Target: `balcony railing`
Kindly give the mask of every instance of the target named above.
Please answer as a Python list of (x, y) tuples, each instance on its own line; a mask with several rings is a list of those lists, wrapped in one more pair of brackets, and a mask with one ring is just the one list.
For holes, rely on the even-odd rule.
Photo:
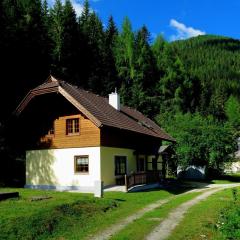
[(151, 171), (147, 172), (143, 172), (133, 173), (124, 176), (124, 179), (121, 179), (123, 180), (118, 182), (126, 185), (126, 190), (127, 190), (132, 187), (138, 185), (154, 183), (156, 183), (160, 181), (162, 177), (162, 171)]

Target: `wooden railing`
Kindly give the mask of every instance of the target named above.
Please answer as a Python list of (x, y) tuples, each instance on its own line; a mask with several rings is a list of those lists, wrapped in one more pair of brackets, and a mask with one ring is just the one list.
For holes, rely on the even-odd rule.
[(148, 171), (150, 172), (145, 172), (133, 173), (129, 175), (125, 175), (125, 181), (126, 190), (127, 190), (132, 187), (136, 185), (146, 184), (155, 183), (159, 182), (162, 176), (162, 172), (160, 171)]

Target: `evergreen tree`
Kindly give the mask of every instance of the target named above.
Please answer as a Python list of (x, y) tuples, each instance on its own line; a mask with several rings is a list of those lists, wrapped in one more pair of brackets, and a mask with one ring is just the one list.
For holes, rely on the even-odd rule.
[(150, 34), (145, 25), (136, 33), (135, 48), (135, 75), (133, 80), (132, 91), (132, 98), (131, 102), (132, 106), (140, 110), (148, 115), (154, 115), (154, 111), (153, 106), (150, 101), (155, 94), (155, 88), (157, 75), (155, 59), (154, 58), (153, 53), (149, 44), (149, 40)]
[(209, 110), (210, 114), (212, 114), (216, 119), (223, 120), (225, 116), (224, 106), (227, 99), (227, 95), (223, 87), (220, 84), (212, 93), (210, 102), (209, 106)]
[(164, 59), (165, 68), (165, 72), (164, 76), (160, 79), (158, 86), (159, 91), (161, 96), (162, 96), (162, 100), (164, 104), (164, 108), (166, 109), (173, 108), (171, 109), (181, 110), (180, 106), (182, 105), (182, 100), (181, 96), (182, 92), (182, 85), (186, 76), (185, 74), (185, 70), (182, 62), (178, 56), (176, 54), (174, 49), (170, 46), (168, 47), (170, 48), (166, 49), (168, 58)]
[(87, 27), (86, 22), (90, 21), (89, 20), (90, 14), (90, 8), (89, 1), (87, 0), (85, 0), (83, 6), (83, 11), (79, 20), (79, 22), (82, 28), (83, 28), (83, 32), (86, 33), (88, 32), (86, 32), (88, 29), (85, 30), (84, 27), (88, 28)]
[(166, 58), (166, 56), (164, 56), (165, 51), (164, 50), (168, 43), (165, 40), (162, 35), (159, 35), (154, 42), (152, 46), (152, 48), (153, 54), (155, 58), (156, 64), (158, 70), (158, 74), (160, 78), (163, 76), (165, 68), (164, 63), (164, 58)]
[(105, 92), (103, 84), (105, 80), (106, 74), (104, 70), (105, 68), (105, 63), (104, 59), (105, 55), (105, 37), (103, 28), (103, 24), (95, 12), (90, 12), (89, 4), (88, 1), (84, 1), (84, 7), (83, 12), (79, 20), (80, 31), (81, 31), (84, 41), (84, 55), (85, 77), (87, 80), (87, 88), (94, 92), (102, 94)]
[(104, 90), (105, 90), (104, 95), (108, 94), (113, 91), (114, 91), (115, 88), (119, 89), (120, 87), (120, 83), (118, 79), (115, 60), (114, 55), (114, 48), (116, 40), (118, 35), (118, 31), (112, 16), (110, 16), (107, 27), (105, 33), (105, 54), (104, 58), (105, 64), (105, 74), (106, 72), (104, 83), (103, 83), (105, 87)]
[(89, 21), (89, 26), (90, 26), (87, 37), (90, 51), (89, 50), (90, 65), (90, 69), (88, 81), (88, 86), (93, 92), (100, 93), (100, 94), (104, 91), (104, 87), (103, 85), (105, 76), (104, 73), (105, 64), (104, 59), (105, 52), (103, 51), (105, 50), (104, 45), (104, 34), (103, 27), (102, 23), (97, 15), (93, 12), (90, 16)]
[(54, 5), (52, 9), (50, 11), (50, 20), (51, 22), (50, 31), (49, 31), (51, 35), (52, 49), (51, 53), (52, 63), (51, 70), (53, 74), (58, 76), (63, 74), (62, 60), (62, 56), (63, 46), (64, 45), (63, 40), (64, 29), (63, 22), (63, 8), (61, 0), (56, 0)]
[(122, 30), (117, 39), (115, 47), (115, 58), (118, 75), (121, 81), (121, 87), (120, 91), (122, 99), (122, 102), (128, 105), (131, 99), (131, 89), (135, 75), (134, 60), (135, 62), (134, 56), (135, 58), (134, 52), (135, 48), (134, 47), (134, 33), (133, 35), (131, 24), (129, 19), (125, 18), (122, 26)]
[(78, 79), (78, 73), (79, 69), (78, 69), (79, 47), (79, 42), (78, 27), (75, 10), (74, 10), (70, 0), (66, 0), (65, 4), (63, 8), (63, 20), (62, 22), (64, 31), (63, 32), (62, 60), (62, 67), (63, 75), (64, 79), (69, 79), (69, 81), (76, 83)]
[(240, 104), (238, 99), (232, 95), (228, 98), (228, 99), (225, 104), (225, 112), (228, 120), (231, 125), (237, 130), (237, 131), (239, 135), (240, 127)]
[(4, 0), (2, 3), (3, 11), (2, 18), (6, 24), (4, 36), (2, 45), (3, 47), (1, 55), (4, 59), (3, 64), (3, 75), (8, 77), (9, 81), (4, 82), (6, 90), (11, 86), (11, 93), (7, 96), (8, 100), (8, 110), (6, 110), (9, 114), (27, 91), (35, 86), (47, 76), (48, 72), (48, 54), (44, 50), (45, 43), (44, 40), (44, 34), (43, 19), (41, 1), (39, 0), (21, 0), (17, 1), (11, 0)]

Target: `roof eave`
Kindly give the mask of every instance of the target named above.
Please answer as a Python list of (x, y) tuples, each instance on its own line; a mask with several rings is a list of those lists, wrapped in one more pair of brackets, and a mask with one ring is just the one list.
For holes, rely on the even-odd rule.
[(98, 127), (102, 127), (103, 125), (100, 121), (82, 106), (79, 102), (60, 86), (56, 86), (54, 87), (47, 87), (43, 89), (34, 89), (28, 92), (28, 93), (25, 97), (21, 102), (13, 113), (14, 115), (19, 116), (21, 113), (27, 106), (32, 99), (37, 96), (50, 93), (58, 93), (60, 94), (73, 105), (88, 118)]

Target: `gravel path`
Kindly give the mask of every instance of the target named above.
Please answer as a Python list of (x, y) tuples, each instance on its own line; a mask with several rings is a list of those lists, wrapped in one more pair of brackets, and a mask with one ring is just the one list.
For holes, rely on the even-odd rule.
[(215, 185), (217, 184), (210, 186), (210, 190), (207, 191), (193, 199), (182, 204), (169, 213), (168, 217), (161, 222), (151, 233), (151, 234), (146, 237), (146, 240), (164, 240), (168, 238), (174, 229), (180, 222), (184, 217), (184, 215), (188, 210), (189, 208), (203, 200), (215, 193), (226, 188), (231, 188), (236, 186), (240, 186), (239, 184), (223, 184)]
[[(170, 235), (172, 230), (177, 226), (184, 216), (184, 214), (190, 207), (214, 193), (225, 188), (235, 187), (236, 186), (240, 186), (240, 184), (215, 184), (207, 186), (209, 188), (204, 188), (194, 189), (189, 191), (181, 194), (187, 194), (191, 192), (204, 192), (204, 193), (190, 201), (184, 203), (172, 211), (165, 220), (163, 220), (159, 226), (153, 230), (153, 232), (145, 239), (150, 240), (161, 240), (165, 239)], [(154, 203), (148, 205), (144, 208), (138, 211), (132, 215), (111, 226), (105, 230), (93, 236), (89, 236), (88, 240), (106, 240), (111, 238), (115, 234), (137, 219), (141, 218), (144, 214), (153, 210), (168, 202), (174, 198), (174, 196), (166, 199), (160, 200)]]
[(135, 220), (141, 218), (145, 213), (153, 210), (166, 203), (174, 197), (169, 197), (169, 198), (162, 200), (160, 200), (154, 203), (149, 205), (141, 210), (121, 221), (115, 225), (114, 225), (100, 233), (96, 236), (91, 236), (87, 239), (92, 240), (106, 240), (112, 237), (113, 235), (121, 230), (131, 223)]

